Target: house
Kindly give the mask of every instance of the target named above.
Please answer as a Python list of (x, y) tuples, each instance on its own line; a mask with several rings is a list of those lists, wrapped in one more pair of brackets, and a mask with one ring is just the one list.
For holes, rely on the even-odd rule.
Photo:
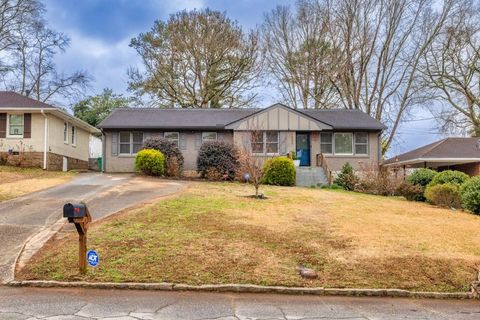
[(160, 136), (175, 142), (184, 155), (184, 170), (195, 170), (198, 152), (202, 144), (207, 141), (220, 140), (244, 146), (246, 142), (254, 154), (260, 157), (267, 157), (283, 155), (295, 150), (301, 157), (301, 168), (313, 168), (337, 171), (348, 161), (357, 169), (362, 163), (366, 165), (378, 165), (381, 159), (380, 144), (380, 135), (385, 126), (361, 111), (351, 110), (295, 110), (279, 103), (263, 109), (170, 109), (148, 108), (121, 108), (114, 110), (99, 126), (104, 134), (104, 172), (134, 172), (134, 158), (137, 151), (141, 149), (144, 139), (153, 136)]
[(0, 95), (0, 162), (25, 167), (39, 167), (50, 170), (88, 169), (89, 151), (89, 142), (91, 134), (100, 134), (100, 130), (73, 116), (62, 109), (24, 96), (16, 93), (2, 91)]
[(441, 171), (450, 169), (465, 172), (471, 176), (480, 175), (480, 138), (450, 137), (435, 142), (391, 158), (385, 161), (383, 165), (390, 167), (402, 168), (405, 170), (409, 168), (432, 168)]

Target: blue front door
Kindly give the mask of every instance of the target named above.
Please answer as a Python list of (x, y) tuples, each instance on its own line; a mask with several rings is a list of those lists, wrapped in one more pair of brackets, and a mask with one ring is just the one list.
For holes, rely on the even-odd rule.
[(296, 136), (296, 151), (297, 155), (300, 159), (300, 165), (303, 166), (310, 166), (310, 137), (309, 133), (297, 133)]

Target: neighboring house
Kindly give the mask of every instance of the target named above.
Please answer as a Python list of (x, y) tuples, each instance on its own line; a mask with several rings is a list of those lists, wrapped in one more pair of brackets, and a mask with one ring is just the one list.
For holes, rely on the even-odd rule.
[(265, 157), (284, 155), (295, 150), (301, 157), (301, 167), (321, 167), (321, 153), (326, 160), (328, 170), (337, 171), (348, 161), (357, 169), (361, 164), (378, 166), (381, 157), (380, 146), (380, 133), (386, 127), (363, 112), (351, 110), (296, 110), (280, 104), (276, 104), (264, 109), (170, 109), (148, 108), (117, 108), (99, 126), (104, 134), (104, 172), (134, 172), (134, 158), (136, 153), (142, 146), (143, 141), (149, 136), (160, 136), (175, 142), (185, 157), (184, 170), (195, 170), (198, 152), (203, 142), (219, 140), (233, 143), (241, 147), (247, 146), (256, 156)]
[(382, 165), (393, 167), (399, 167), (404, 169), (415, 168), (432, 168), (441, 171), (450, 169), (465, 172), (471, 176), (480, 175), (480, 138), (450, 137), (441, 140), (396, 156), (385, 161)]
[(63, 110), (13, 92), (0, 92), (0, 159), (9, 164), (27, 167), (39, 167), (50, 170), (88, 169), (89, 149), (89, 139), (92, 134), (100, 134), (99, 130), (81, 120), (74, 117)]

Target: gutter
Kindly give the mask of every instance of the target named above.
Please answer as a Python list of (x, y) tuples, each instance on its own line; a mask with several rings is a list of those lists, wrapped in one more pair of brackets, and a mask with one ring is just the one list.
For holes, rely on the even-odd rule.
[(47, 168), (47, 158), (48, 134), (48, 118), (44, 111), (44, 109), (39, 110), (44, 117), (44, 141), (43, 160), (43, 169), (46, 170)]

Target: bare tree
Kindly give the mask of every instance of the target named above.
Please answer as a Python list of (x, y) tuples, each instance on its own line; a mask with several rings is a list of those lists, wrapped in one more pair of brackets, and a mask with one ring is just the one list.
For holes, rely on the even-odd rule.
[(137, 51), (143, 62), (142, 69), (133, 68), (129, 69), (130, 81), (130, 88), (140, 95), (148, 94), (164, 107), (172, 107), (176, 106), (200, 108), (237, 107), (249, 105), (256, 96), (252, 90), (255, 86), (255, 82), (259, 74), (259, 63), (258, 38), (257, 33), (253, 32), (246, 34), (238, 24), (230, 19), (223, 13), (207, 9), (200, 11), (182, 11), (170, 16), (168, 22), (156, 21), (151, 31), (141, 34), (132, 40), (130, 45)]
[(255, 198), (261, 198), (264, 196), (258, 192), (264, 175), (264, 166), (265, 159), (254, 154), (252, 148), (252, 137), (256, 135), (263, 134), (263, 131), (254, 130), (254, 131), (243, 132), (241, 142), (237, 146), (239, 153), (238, 157), (239, 161), (239, 165), (238, 172), (239, 175), (247, 175), (243, 177), (250, 183), (254, 186), (255, 190)]
[(294, 13), (290, 6), (279, 6), (265, 15), (262, 31), (262, 41), (265, 53), (268, 69), (285, 101), (294, 108), (326, 108), (335, 106), (338, 101), (335, 91), (328, 76), (327, 70), (331, 70), (334, 64), (331, 45), (328, 36), (328, 23), (325, 9), (319, 2), (310, 0), (297, 1)]
[(451, 17), (438, 38), (429, 50), (424, 54), (423, 59), (422, 71), (424, 76), (425, 86), (430, 89), (434, 100), (441, 104), (433, 104), (430, 108), (433, 114), (437, 116), (444, 131), (453, 130), (468, 131), (472, 136), (480, 137), (480, 13), (479, 15), (480, 5), (478, 1), (468, 1), (464, 3), (463, 9), (459, 15)]

